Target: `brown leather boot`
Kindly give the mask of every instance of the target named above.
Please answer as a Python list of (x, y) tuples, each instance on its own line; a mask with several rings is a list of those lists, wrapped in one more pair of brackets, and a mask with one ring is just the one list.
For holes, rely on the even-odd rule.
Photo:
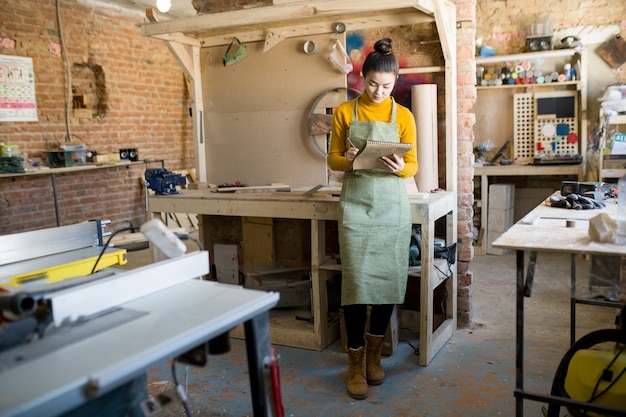
[(348, 377), (347, 386), (349, 395), (353, 398), (359, 400), (367, 398), (368, 394), (368, 386), (365, 374), (365, 347), (361, 347), (357, 349), (348, 348)]
[(381, 353), (383, 345), (384, 336), (378, 336), (367, 333), (366, 336), (366, 369), (367, 383), (371, 385), (379, 385), (383, 383), (385, 378), (385, 374), (381, 364)]

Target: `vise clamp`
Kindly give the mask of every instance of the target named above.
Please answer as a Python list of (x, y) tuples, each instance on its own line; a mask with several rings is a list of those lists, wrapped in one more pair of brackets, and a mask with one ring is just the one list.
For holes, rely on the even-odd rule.
[(168, 172), (165, 168), (150, 168), (145, 171), (144, 176), (148, 188), (154, 191), (158, 195), (165, 195), (180, 194), (180, 192), (177, 188), (177, 186), (186, 186), (186, 178), (181, 174)]

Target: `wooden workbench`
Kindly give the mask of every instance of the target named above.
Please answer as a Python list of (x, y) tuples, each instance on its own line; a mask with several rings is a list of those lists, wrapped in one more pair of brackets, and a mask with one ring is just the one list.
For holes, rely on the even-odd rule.
[(480, 210), (481, 216), (480, 225), (482, 233), (479, 233), (479, 239), (474, 248), (475, 255), (484, 255), (487, 253), (488, 241), (488, 232), (489, 228), (488, 221), (489, 190), (490, 178), (497, 177), (518, 177), (541, 176), (563, 176), (570, 177), (574, 180), (583, 181), (583, 165), (516, 165), (512, 165), (474, 166), (474, 177), (480, 177), (478, 189), (480, 197), (475, 199), (477, 206)]
[[(626, 245), (603, 243), (592, 241), (588, 234), (589, 220), (600, 213), (606, 213), (614, 217), (617, 212), (617, 203), (611, 200), (603, 210), (576, 210), (550, 207), (542, 203), (492, 243), (495, 247), (516, 250), (516, 386), (515, 390), (516, 404), (516, 417), (523, 417), (523, 399), (548, 402), (549, 396), (530, 393), (524, 390), (523, 378), (524, 366), (524, 251), (538, 251), (566, 253), (571, 254), (571, 280), (570, 301), (571, 307), (570, 320), (571, 344), (575, 342), (575, 311), (577, 303), (605, 306), (622, 306), (618, 303), (614, 303), (576, 299), (576, 267), (575, 256), (583, 255), (626, 256)], [(569, 219), (571, 227), (566, 227)]]
[[(331, 321), (327, 321), (328, 306), (326, 282), (330, 276), (340, 271), (341, 267), (326, 251), (326, 221), (336, 221), (338, 216), (339, 196), (319, 192), (309, 196), (294, 192), (230, 193), (219, 193), (205, 189), (201, 190), (185, 190), (179, 195), (162, 196), (154, 195), (148, 198), (149, 211), (154, 214), (163, 212), (192, 213), (200, 215), (304, 219), (310, 221), (311, 239), (311, 289), (313, 323), (290, 320), (286, 322), (272, 319), (272, 343), (317, 350), (322, 350), (339, 337), (339, 317), (333, 317)], [(455, 192), (428, 193), (411, 200), (411, 212), (413, 223), (422, 225), (421, 272), (410, 272), (410, 276), (420, 279), (420, 318), (419, 329), (420, 346), (419, 365), (426, 366), (454, 332), (456, 325), (456, 295), (457, 291), (456, 265), (451, 265), (449, 273), (445, 259), (434, 259), (435, 222), (439, 219), (445, 220), (445, 238), (447, 246), (456, 241), (457, 228), (456, 201)], [(433, 330), (433, 290), (443, 282), (447, 289), (446, 316), (437, 328)], [(200, 221), (201, 229), (204, 222)]]

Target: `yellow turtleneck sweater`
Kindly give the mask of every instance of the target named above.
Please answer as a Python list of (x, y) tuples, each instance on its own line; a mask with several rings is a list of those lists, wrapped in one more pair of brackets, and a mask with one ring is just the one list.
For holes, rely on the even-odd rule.
[[(349, 149), (350, 145), (347, 139), (349, 135), (349, 125), (353, 118), (356, 98), (338, 105), (333, 117), (331, 142), (328, 157), (327, 157), (329, 168), (336, 171), (348, 171), (353, 170), (350, 161), (345, 157), (345, 153)], [(358, 121), (369, 121), (390, 122), (392, 107), (392, 98), (388, 98), (381, 103), (373, 103), (365, 92), (359, 97), (358, 111)], [(414, 116), (407, 108), (396, 103), (396, 120), (400, 142), (416, 144), (416, 128)], [(411, 150), (405, 154), (404, 159), (405, 165), (403, 170), (396, 174), (403, 179), (416, 175), (418, 167), (416, 145)]]

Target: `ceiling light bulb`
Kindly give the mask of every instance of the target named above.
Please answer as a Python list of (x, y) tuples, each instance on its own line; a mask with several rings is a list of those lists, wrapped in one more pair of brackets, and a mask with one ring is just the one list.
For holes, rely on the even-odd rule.
[(156, 4), (158, 11), (162, 13), (166, 13), (170, 10), (172, 3), (171, 5), (171, 0), (156, 0)]

